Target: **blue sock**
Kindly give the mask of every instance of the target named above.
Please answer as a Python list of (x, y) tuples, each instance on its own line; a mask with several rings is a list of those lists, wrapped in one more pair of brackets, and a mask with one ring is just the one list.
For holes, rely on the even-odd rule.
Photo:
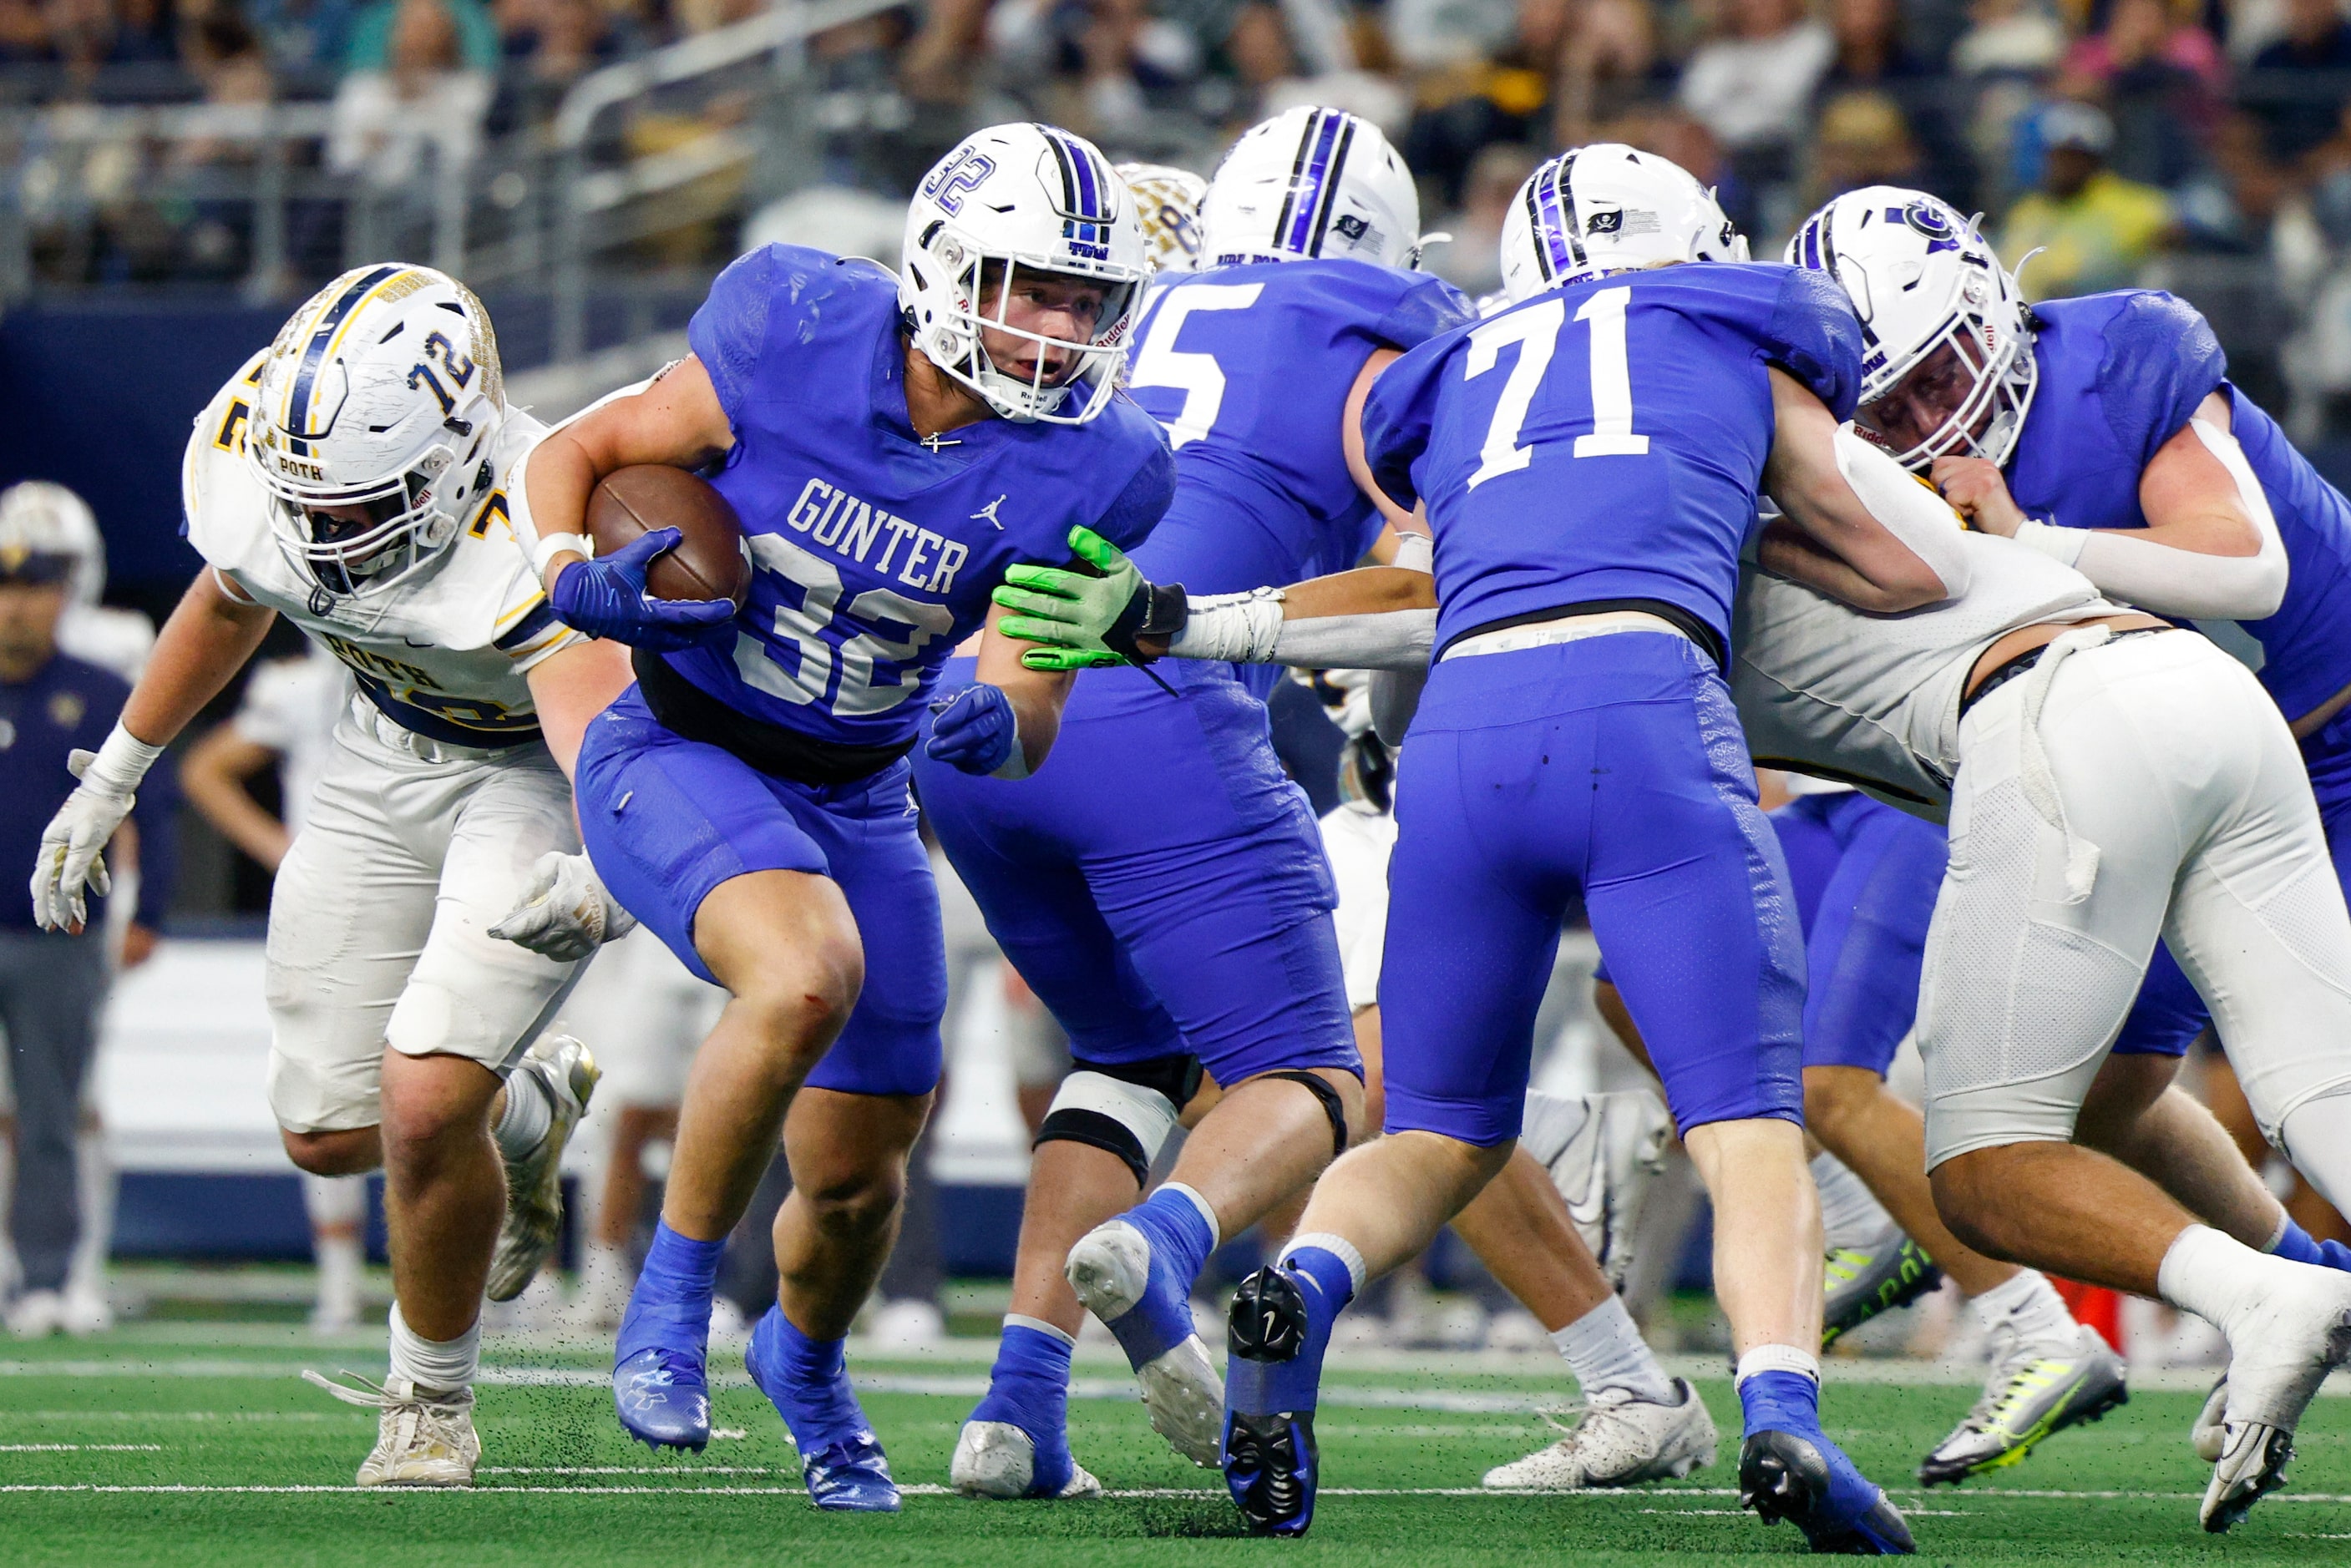
[(2332, 1240), (2321, 1241), (2312, 1237), (2288, 1216), (2282, 1232), (2270, 1251), (2273, 1255), (2292, 1262), (2351, 1272), (2351, 1247)]
[(616, 1341), (616, 1364), (646, 1348), (692, 1349), (697, 1355), (706, 1355), (709, 1318), (716, 1281), (725, 1245), (724, 1240), (705, 1241), (685, 1238), (663, 1221), (658, 1224)]
[(1068, 1384), (1073, 1346), (1061, 1336), (1020, 1324), (1006, 1323), (987, 1394), (967, 1419), (1008, 1423), (1028, 1434), (1035, 1445), (1031, 1491), (1043, 1496), (1057, 1495), (1074, 1472), (1066, 1430)]
[(2326, 1266), (2318, 1243), (2289, 1216), (2284, 1219), (2283, 1231), (2269, 1251), (2273, 1255), (2288, 1261), (2317, 1266)]
[(1788, 1431), (1814, 1440), (1822, 1438), (1818, 1414), (1820, 1386), (1817, 1381), (1798, 1372), (1781, 1370), (1754, 1373), (1739, 1385), (1745, 1435), (1765, 1430)]
[(812, 1456), (837, 1443), (871, 1436), (870, 1426), (856, 1400), (845, 1366), (845, 1339), (814, 1340), (803, 1334), (776, 1307), (771, 1307), (758, 1325), (754, 1343), (758, 1383), (785, 1420), (803, 1458)]
[(1152, 1257), (1146, 1294), (1133, 1309), (1110, 1326), (1134, 1367), (1139, 1370), (1191, 1336), (1195, 1331), (1190, 1310), (1190, 1291), (1215, 1244), (1216, 1237), (1196, 1205), (1185, 1194), (1163, 1187), (1120, 1218), (1139, 1231), (1150, 1243)]
[(1353, 1274), (1347, 1263), (1329, 1250), (1309, 1245), (1291, 1251), (1277, 1266), (1290, 1275), (1305, 1303), (1310, 1325), (1301, 1353), (1287, 1362), (1259, 1363), (1234, 1355), (1228, 1362), (1228, 1407), (1234, 1412), (1250, 1415), (1304, 1414), (1317, 1407), (1321, 1369), (1334, 1321), (1354, 1293)]

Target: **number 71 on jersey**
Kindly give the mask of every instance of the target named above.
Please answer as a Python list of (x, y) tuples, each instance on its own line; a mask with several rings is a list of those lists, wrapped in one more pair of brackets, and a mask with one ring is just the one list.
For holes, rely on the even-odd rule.
[[(1520, 431), (1553, 357), (1558, 337), (1566, 322), (1565, 301), (1555, 297), (1477, 327), (1471, 331), (1465, 379), (1474, 379), (1495, 369), (1503, 348), (1515, 342), (1520, 350), (1503, 384), (1481, 452), (1481, 462), (1467, 482), (1472, 489), (1486, 480), (1527, 468), (1533, 450), (1518, 444)], [(1621, 286), (1599, 291), (1582, 302), (1573, 319), (1589, 324), (1589, 385), (1593, 430), (1574, 439), (1574, 458), (1646, 455), (1650, 438), (1635, 432), (1626, 335), (1626, 313), (1632, 288)]]

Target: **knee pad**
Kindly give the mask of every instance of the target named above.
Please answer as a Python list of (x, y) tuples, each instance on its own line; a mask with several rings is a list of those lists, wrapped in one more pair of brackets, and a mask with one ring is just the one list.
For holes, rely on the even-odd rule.
[(1053, 1141), (1070, 1141), (1101, 1148), (1123, 1158), (1141, 1185), (1176, 1123), (1178, 1111), (1197, 1089), (1202, 1073), (1196, 1057), (1182, 1054), (1128, 1064), (1081, 1064), (1063, 1079), (1031, 1147)]
[(1280, 1069), (1262, 1075), (1264, 1078), (1286, 1080), (1300, 1084), (1315, 1096), (1332, 1128), (1334, 1160), (1345, 1153), (1349, 1144), (1349, 1135), (1343, 1105), (1336, 1089), (1315, 1073), (1301, 1069)]

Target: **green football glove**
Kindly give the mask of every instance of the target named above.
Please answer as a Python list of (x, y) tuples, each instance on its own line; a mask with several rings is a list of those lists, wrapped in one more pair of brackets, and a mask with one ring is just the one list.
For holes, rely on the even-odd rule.
[(1077, 557), (1098, 569), (1099, 576), (1065, 568), (1020, 565), (1007, 569), (1006, 582), (992, 592), (994, 602), (1016, 613), (999, 625), (1004, 635), (1041, 645), (1023, 654), (1022, 663), (1031, 669), (1061, 671), (1150, 661), (1136, 643), (1139, 636), (1171, 637), (1182, 628), (1186, 602), (1182, 585), (1152, 585), (1116, 545), (1081, 525), (1071, 530), (1068, 541)]

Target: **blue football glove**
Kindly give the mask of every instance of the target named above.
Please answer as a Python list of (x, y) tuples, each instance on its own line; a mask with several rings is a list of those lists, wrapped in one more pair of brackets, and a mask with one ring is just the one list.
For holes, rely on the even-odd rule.
[(726, 599), (664, 600), (645, 593), (646, 575), (653, 559), (679, 544), (683, 535), (675, 528), (650, 530), (621, 550), (597, 560), (573, 562), (559, 574), (550, 595), (551, 608), (564, 623), (590, 635), (657, 651), (678, 651), (725, 637), (737, 613), (734, 605)]
[(926, 755), (974, 775), (994, 775), (1017, 755), (1019, 742), (1017, 717), (1002, 689), (982, 682), (967, 688), (951, 698), (934, 702), (933, 734), (925, 748)]

